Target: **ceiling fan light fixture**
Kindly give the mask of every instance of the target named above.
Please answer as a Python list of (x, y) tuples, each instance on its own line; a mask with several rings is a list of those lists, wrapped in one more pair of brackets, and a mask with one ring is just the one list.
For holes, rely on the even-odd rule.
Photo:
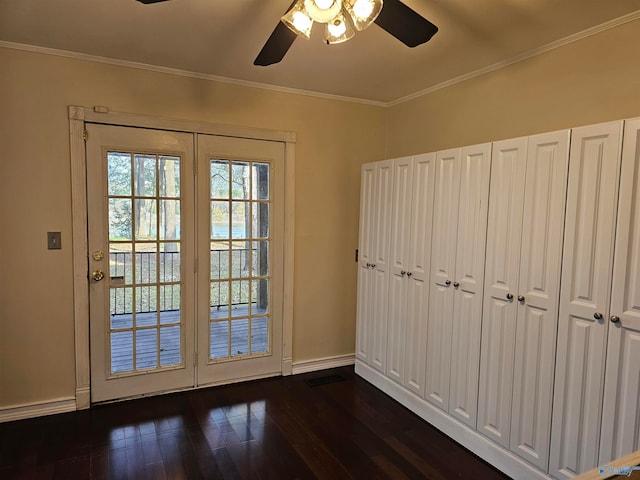
[(301, 0), (294, 5), (280, 20), (295, 33), (308, 39), (309, 39), (313, 25), (313, 21), (306, 10), (303, 1)]
[(335, 44), (344, 42), (353, 37), (356, 33), (350, 16), (344, 8), (335, 18), (326, 24), (324, 40), (326, 44)]
[[(319, 23), (328, 23), (337, 17), (340, 13), (342, 9), (342, 0), (304, 0), (304, 7), (311, 19)], [(297, 4), (301, 4), (300, 0)]]
[(353, 21), (354, 26), (359, 32), (365, 29), (373, 23), (380, 13), (383, 7), (383, 0), (345, 0), (345, 5), (347, 10)]

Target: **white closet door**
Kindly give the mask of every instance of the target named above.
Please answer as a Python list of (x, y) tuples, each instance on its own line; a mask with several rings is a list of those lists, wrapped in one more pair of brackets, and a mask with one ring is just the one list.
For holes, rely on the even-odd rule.
[(431, 240), (433, 207), (435, 172), (435, 153), (418, 155), (414, 158), (413, 179), (413, 204), (411, 221), (410, 258), (408, 273), (407, 323), (405, 349), (405, 386), (420, 396), (424, 396), (424, 386), (426, 359), (426, 341), (429, 295), (429, 281), (431, 250)]
[(547, 470), (550, 437), (551, 415), (560, 278), (569, 150), (569, 130), (529, 137), (527, 152), (527, 168), (524, 205), (520, 271), (518, 286), (518, 311), (517, 320), (510, 449), (542, 470)]
[(372, 304), (371, 291), (373, 283), (373, 271), (370, 266), (375, 256), (375, 180), (376, 168), (375, 163), (368, 163), (361, 166), (360, 224), (359, 229), (357, 306), (356, 357), (368, 364), (369, 360), (370, 349)]
[(526, 164), (527, 138), (520, 138), (493, 143), (488, 222), (485, 274), (478, 409), (478, 431), (507, 448), (509, 444), (517, 303), (516, 299), (519, 269), (522, 217)]
[(640, 449), (640, 262), (640, 118), (625, 122), (625, 127), (615, 252), (610, 314), (620, 319), (615, 323), (612, 318), (609, 328), (600, 449), (600, 465)]
[(621, 121), (573, 129), (571, 142), (560, 300), (549, 473), (559, 479), (569, 478), (598, 466), (598, 452), (607, 330), (607, 319), (610, 294), (620, 156)]
[(450, 358), (451, 368), (449, 413), (471, 427), (475, 428), (477, 416), (478, 384), (484, 275), (485, 253), (491, 156), (491, 143), (463, 148), (461, 158), (458, 227), (456, 246), (457, 246), (454, 281), (454, 306)]
[(411, 236), (413, 157), (405, 157), (394, 160), (394, 166), (392, 208), (391, 253), (390, 257), (391, 263), (389, 279), (389, 302), (387, 352), (387, 376), (402, 384), (404, 380), (404, 367), (405, 349), (404, 344), (406, 335), (407, 317), (407, 298), (408, 284), (406, 274), (409, 269), (410, 255), (409, 245)]
[(455, 272), (456, 238), (459, 198), (461, 149), (455, 149), (436, 153), (436, 171), (431, 260), (430, 292), (427, 343), (427, 363), (425, 387), (425, 399), (448, 411), (450, 367), (451, 335), (451, 320), (453, 313), (453, 284)]
[(371, 268), (374, 272), (372, 292), (372, 337), (371, 365), (385, 374), (386, 368), (387, 326), (389, 282), (390, 252), (393, 182), (393, 160), (377, 162), (376, 167), (375, 212), (375, 232), (376, 244), (374, 261)]

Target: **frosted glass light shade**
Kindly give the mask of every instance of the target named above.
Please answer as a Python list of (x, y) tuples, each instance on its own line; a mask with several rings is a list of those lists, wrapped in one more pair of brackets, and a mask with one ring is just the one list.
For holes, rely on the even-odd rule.
[(350, 16), (344, 8), (335, 18), (326, 24), (325, 35), (325, 43), (330, 44), (334, 44), (341, 43), (350, 39), (355, 35), (355, 30)]
[(383, 0), (345, 0), (345, 6), (351, 17), (355, 28), (359, 31), (366, 29), (377, 18), (383, 7)]
[(340, 14), (342, 7), (342, 0), (304, 0), (304, 6), (310, 18), (319, 23), (326, 23), (331, 21), (338, 15)]
[(306, 10), (304, 4), (303, 0), (299, 0), (280, 20), (288, 27), (297, 34), (306, 38), (309, 40), (313, 24), (313, 21)]

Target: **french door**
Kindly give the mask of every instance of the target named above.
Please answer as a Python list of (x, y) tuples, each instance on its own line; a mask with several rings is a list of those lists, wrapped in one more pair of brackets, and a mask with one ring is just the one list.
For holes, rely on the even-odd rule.
[(256, 378), (281, 372), (282, 352), (283, 270), (283, 250), (284, 208), (283, 204), (284, 180), (284, 144), (279, 142), (242, 139), (209, 135), (198, 135), (198, 317), (198, 372), (197, 379), (199, 384), (227, 383), (243, 379)]
[(282, 355), (282, 207), (284, 148), (282, 143), (138, 128), (87, 124), (87, 186), (90, 304), (91, 400), (97, 402), (281, 373)]

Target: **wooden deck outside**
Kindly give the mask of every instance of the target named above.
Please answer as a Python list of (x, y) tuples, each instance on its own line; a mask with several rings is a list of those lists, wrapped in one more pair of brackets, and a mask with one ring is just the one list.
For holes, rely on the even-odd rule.
[[(228, 311), (212, 308), (210, 318), (210, 358), (214, 359), (248, 355), (250, 353), (266, 353), (269, 347), (268, 320), (265, 309), (258, 309), (253, 305), (251, 313), (253, 317), (249, 319), (249, 305), (243, 304), (233, 306), (231, 312), (232, 318), (228, 318)], [(182, 361), (180, 335), (181, 331), (179, 311), (160, 311), (160, 328), (156, 328), (157, 312), (135, 314), (137, 327), (153, 327), (136, 331), (136, 370), (144, 370), (158, 368), (158, 333), (160, 337), (160, 368), (178, 364)], [(121, 373), (130, 372), (134, 370), (133, 329), (111, 333), (111, 373)], [(111, 328), (116, 329), (133, 328), (133, 319), (131, 314), (111, 315)], [(249, 324), (251, 320), (251, 338), (249, 343)]]

